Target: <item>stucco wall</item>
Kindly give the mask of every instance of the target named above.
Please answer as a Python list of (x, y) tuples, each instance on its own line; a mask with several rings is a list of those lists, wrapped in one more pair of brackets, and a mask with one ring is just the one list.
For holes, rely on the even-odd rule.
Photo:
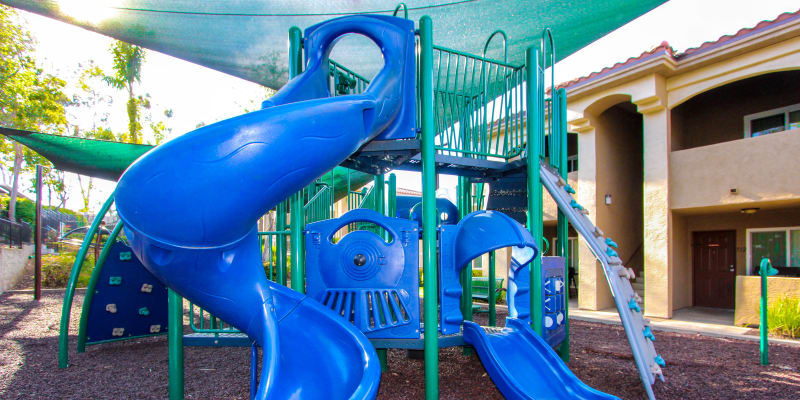
[[(759, 276), (737, 276), (736, 283), (736, 306), (735, 310), (734, 323), (741, 326), (760, 325), (760, 307), (761, 285)], [(768, 277), (767, 286), (767, 294), (768, 306), (772, 306), (777, 300), (783, 296), (794, 297), (800, 297), (800, 278), (776, 277)]]
[(22, 249), (16, 248), (0, 247), (0, 293), (2, 293), (10, 288), (21, 278), (25, 265), (33, 251), (33, 245), (24, 245)]
[(726, 85), (698, 95), (673, 109), (672, 114), (673, 121), (672, 130), (673, 139), (672, 150), (680, 150), (744, 138), (744, 116), (751, 114), (799, 103), (800, 99), (797, 94), (800, 89), (800, 71), (785, 71), (755, 77)]
[[(596, 147), (598, 164), (596, 193), (597, 215), (597, 225), (620, 245), (618, 252), (623, 261), (631, 260), (627, 266), (633, 268), (639, 276), (644, 266), (642, 252), (636, 250), (642, 242), (643, 217), (642, 208), (643, 171), (642, 158), (642, 116), (636, 112), (632, 104), (628, 103), (630, 107), (626, 108), (615, 106), (602, 113), (597, 119), (596, 125), (597, 135)], [(605, 204), (605, 194), (612, 195), (612, 202), (609, 206)]]
[[(690, 149), (672, 152), (670, 156), (670, 202), (672, 209), (686, 209), (725, 205), (744, 207), (758, 206), (758, 202), (785, 201), (800, 202), (800, 159), (800, 128), (768, 135), (738, 140)], [(739, 194), (731, 194), (730, 188), (736, 188)]]
[(698, 215), (689, 215), (673, 214), (673, 267), (675, 280), (674, 293), (674, 307), (678, 309), (692, 305), (692, 260), (691, 237), (692, 232), (728, 230), (736, 230), (736, 275), (746, 275), (746, 230), (750, 228), (760, 228), (794, 226), (800, 226), (800, 207), (761, 210), (755, 214), (743, 214), (737, 211)]

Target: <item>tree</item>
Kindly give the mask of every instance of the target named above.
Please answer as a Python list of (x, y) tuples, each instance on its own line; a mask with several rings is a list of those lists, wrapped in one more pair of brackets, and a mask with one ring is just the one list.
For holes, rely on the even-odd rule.
[(142, 126), (140, 122), (141, 106), (150, 102), (145, 98), (136, 96), (134, 92), (134, 84), (140, 82), (141, 76), (141, 67), (145, 57), (145, 52), (143, 48), (132, 44), (120, 41), (116, 41), (111, 47), (113, 62), (114, 76), (104, 76), (104, 81), (114, 88), (127, 91), (128, 95), (127, 108), (127, 112), (129, 120), (127, 141), (130, 143), (141, 143), (141, 134)]
[[(33, 55), (34, 41), (29, 32), (19, 24), (17, 15), (10, 7), (0, 6), (0, 125), (19, 129), (61, 131), (66, 123), (64, 107), (68, 100), (62, 91), (66, 84), (63, 80), (46, 73), (36, 65)], [(10, 143), (3, 137), (0, 150), (4, 151), (4, 155), (0, 161), (6, 169), (12, 161), (11, 172), (12, 189), (9, 204), (9, 218), (14, 220), (16, 216), (16, 202), (19, 186), (19, 176), (23, 168), (32, 169), (33, 165), (28, 163), (23, 166), (24, 157), (35, 158), (34, 154), (17, 143)]]

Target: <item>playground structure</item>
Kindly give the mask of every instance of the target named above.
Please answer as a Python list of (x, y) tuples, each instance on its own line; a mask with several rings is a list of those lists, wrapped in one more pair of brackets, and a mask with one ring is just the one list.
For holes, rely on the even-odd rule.
[[(569, 358), (567, 300), (564, 288), (567, 220), (582, 235), (604, 268), (648, 396), (664, 362), (653, 350), (653, 337), (628, 280), (632, 275), (615, 254), (616, 244), (588, 221), (566, 182), (566, 98), (562, 89), (545, 98), (544, 68), (554, 64), (554, 45), (545, 31), (540, 49), (529, 49), (523, 66), (433, 45), (432, 19), (422, 18), (419, 24), (419, 59), (414, 55), (415, 31), (411, 20), (366, 15), (337, 19), (308, 28), (303, 35), (296, 27), (290, 31), (290, 71), (295, 78), (265, 104), (262, 110), (199, 129), (152, 151), (130, 167), (88, 231), (68, 287), (61, 333), (65, 338), (74, 286), (87, 246), (114, 200), (132, 248), (145, 267), (169, 286), (170, 397), (182, 398), (181, 295), (236, 329), (212, 326), (203, 333), (222, 334), (240, 331), (265, 350), (256, 398), (282, 398), (300, 390), (307, 398), (374, 397), (380, 373), (374, 349), (409, 348), (425, 349), (426, 398), (438, 397), (437, 351), (442, 346), (473, 345), (500, 391), (508, 397), (609, 398), (579, 382), (548, 347), (556, 344), (562, 359)], [(514, 245), (508, 297), (511, 316), (504, 328), (483, 328), (469, 322), (472, 313), (469, 262), (482, 254)], [(330, 208), (307, 208), (317, 200), (335, 198), (323, 175), (339, 165), (378, 175), (373, 191), (375, 212), (356, 210), (333, 220)], [(377, 42), (384, 52), (384, 69), (370, 82), (327, 58), (327, 50), (340, 35), (359, 32)], [(484, 184), (519, 175), (527, 176), (527, 228), (499, 212), (476, 210)], [(384, 202), (383, 175), (392, 169), (422, 170), (423, 179), (422, 206), (415, 219), (413, 205), (406, 218), (387, 218), (398, 215), (396, 200)], [(559, 268), (544, 268), (535, 240), (542, 235), (542, 186), (560, 206), (557, 251), (562, 258)], [(438, 224), (439, 220), (454, 220), (438, 211), (434, 194), (436, 173), (459, 174), (458, 224)], [(260, 238), (278, 248), (275, 282), (265, 279)], [(277, 207), (278, 231), (259, 233), (252, 224), (272, 207)], [(331, 240), (341, 227), (366, 222), (382, 227), (374, 233), (354, 229), (335, 243)], [(301, 364), (306, 353), (332, 360), (323, 372)], [(424, 303), (419, 311), (418, 238), (422, 237)], [(290, 236), (291, 290), (286, 288), (285, 237)], [(266, 162), (275, 154), (307, 154), (276, 166)], [(200, 186), (238, 196), (197, 196)], [(438, 329), (423, 330), (420, 315), (427, 321), (439, 320)], [(489, 291), (493, 291), (495, 265), (490, 262)], [(116, 226), (108, 242), (114, 243), (123, 226)], [(330, 259), (339, 260), (343, 273), (333, 270)], [(67, 362), (64, 339), (59, 361)], [(235, 209), (235, 215), (208, 213)], [(316, 126), (304, 124), (313, 114)], [(246, 132), (230, 137), (219, 133)], [(291, 218), (285, 231), (287, 208)]]

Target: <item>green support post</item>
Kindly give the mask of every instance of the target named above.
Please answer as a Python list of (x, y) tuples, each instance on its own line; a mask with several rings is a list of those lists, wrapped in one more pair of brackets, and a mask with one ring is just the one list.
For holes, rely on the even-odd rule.
[(114, 201), (113, 192), (102, 206), (92, 223), (76, 256), (65, 291), (65, 297), (62, 306), (62, 311), (59, 332), (59, 345), (58, 362), (59, 368), (66, 368), (69, 366), (68, 357), (68, 345), (69, 323), (73, 299), (77, 281), (83, 265), (84, 260), (90, 244), (99, 227), (100, 223)]
[(86, 332), (88, 325), (88, 320), (90, 308), (103, 267), (111, 248), (115, 242), (123, 226), (121, 219), (116, 224), (108, 238), (96, 262), (86, 289), (79, 322), (78, 340), (77, 347), (77, 352), (81, 353), (85, 351), (86, 343)]
[(168, 354), (169, 400), (180, 400), (184, 399), (184, 359), (183, 336), (183, 298), (171, 289), (168, 289)]
[(489, 317), (488, 322), (489, 326), (496, 326), (496, 300), (495, 293), (496, 289), (495, 285), (496, 273), (495, 266), (496, 268), (496, 255), (495, 251), (491, 251), (489, 254), (488, 276), (489, 298)]
[[(290, 227), (291, 231), (290, 235), (291, 247), (291, 288), (301, 293), (305, 293), (304, 261), (304, 242), (303, 238), (304, 220), (304, 190), (301, 190), (290, 197)], [(289, 70), (290, 78), (293, 78), (302, 72), (302, 32), (300, 28), (294, 26), (289, 29)]]
[[(542, 104), (543, 96), (542, 83), (543, 79), (539, 70), (539, 50), (533, 47), (529, 47), (526, 52), (526, 107), (528, 111), (528, 118), (526, 126), (527, 164), (527, 190), (528, 194), (527, 203), (527, 227), (536, 240), (542, 237), (542, 226), (543, 222), (542, 207), (542, 188), (539, 173), (540, 154), (543, 148), (543, 111)], [(530, 279), (531, 285), (530, 294), (531, 322), (532, 328), (537, 334), (542, 335), (542, 312), (541, 253), (530, 264)]]
[[(565, 363), (569, 361), (570, 346), (569, 341), (569, 270), (568, 235), (569, 223), (564, 213), (559, 209), (557, 216), (557, 255), (564, 258), (564, 263), (566, 283), (564, 293), (564, 306), (565, 312), (564, 319), (565, 333), (565, 338), (558, 350), (559, 355)], [(558, 136), (558, 149), (559, 155), (557, 168), (561, 177), (566, 181), (568, 177), (567, 163), (568, 153), (567, 126), (566, 113), (567, 97), (565, 88), (561, 88), (555, 91), (553, 98), (553, 110), (550, 116), (555, 118), (555, 132)]]
[(436, 188), (434, 111), (433, 106), (433, 36), (432, 19), (428, 16), (422, 16), (419, 24), (420, 46), (420, 71), (421, 127), (422, 185), (423, 239), (423, 263), (424, 319), (430, 328), (424, 330), (424, 352), (425, 396), (426, 400), (433, 400), (439, 398), (438, 377), (438, 334), (437, 323), (438, 317), (436, 241), (436, 223), (435, 186)]
[(304, 220), (303, 190), (295, 194), (291, 198), (291, 207), (290, 224), (291, 230), (290, 234), (291, 248), (291, 288), (301, 293), (305, 293), (304, 260), (304, 242), (303, 238)]
[(772, 267), (769, 258), (765, 257), (761, 259), (759, 272), (761, 279), (760, 317), (760, 356), (761, 365), (768, 365), (768, 313), (767, 286), (768, 276), (776, 275), (778, 271)]
[(386, 211), (386, 206), (385, 185), (384, 174), (374, 176), (375, 193), (374, 198), (376, 203), (375, 205), (375, 210), (382, 215), (385, 215)]
[[(375, 199), (378, 203), (376, 206), (377, 210), (380, 214), (394, 216), (390, 214), (388, 209), (392, 207), (390, 201), (387, 200), (391, 197), (391, 192), (393, 191), (391, 179), (394, 178), (394, 174), (390, 175), (390, 185), (389, 193), (386, 192), (385, 178), (383, 174), (375, 175)], [(387, 354), (387, 349), (376, 349), (377, 354), (380, 362), (382, 372), (388, 371)], [(387, 240), (389, 233), (384, 230), (384, 239)]]
[[(287, 242), (286, 235), (280, 234), (282, 235), (277, 235), (276, 242), (276, 251), (277, 253), (276, 262), (278, 270), (277, 275), (278, 283), (281, 285), (286, 286), (287, 282), (286, 267), (287, 256), (286, 258)], [(287, 227), (287, 218), (286, 211), (288, 202), (284, 201), (279, 203), (276, 209), (276, 229), (279, 233), (285, 231)]]
[(390, 217), (396, 217), (397, 211), (397, 202), (396, 177), (394, 173), (389, 175), (388, 203), (388, 207), (387, 214)]

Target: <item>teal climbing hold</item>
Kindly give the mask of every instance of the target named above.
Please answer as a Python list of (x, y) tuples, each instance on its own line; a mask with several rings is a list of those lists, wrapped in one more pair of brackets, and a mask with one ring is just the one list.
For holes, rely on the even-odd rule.
[(610, 257), (618, 257), (618, 253), (610, 247), (607, 247), (606, 252), (606, 254)]
[(654, 359), (654, 360), (659, 366), (663, 367), (665, 366), (665, 362), (661, 356), (659, 355), (657, 355)]
[(567, 183), (564, 187), (564, 189), (567, 193), (574, 194), (577, 192), (568, 184)]
[(579, 210), (583, 210), (583, 208), (576, 200), (572, 199), (570, 202), (570, 206), (574, 208)]
[(639, 312), (641, 312), (641, 310), (638, 304), (635, 299), (631, 298), (628, 304), (629, 308), (632, 310)]
[(651, 330), (649, 326), (646, 326), (643, 331), (643, 333), (644, 337), (651, 340), (651, 341), (655, 341), (655, 337)]
[(618, 249), (618, 244), (615, 242), (610, 238), (606, 238), (605, 241), (606, 245), (613, 248)]
[(129, 251), (125, 252), (121, 252), (119, 253), (119, 257), (120, 261), (127, 261), (131, 260), (132, 256), (132, 253)]
[(111, 286), (118, 286), (122, 284), (122, 277), (120, 276), (112, 276), (110, 277), (109, 278), (109, 283), (107, 283)]
[(150, 312), (148, 308), (146, 307), (142, 307), (138, 310), (138, 314), (142, 316), (149, 316), (150, 314)]

